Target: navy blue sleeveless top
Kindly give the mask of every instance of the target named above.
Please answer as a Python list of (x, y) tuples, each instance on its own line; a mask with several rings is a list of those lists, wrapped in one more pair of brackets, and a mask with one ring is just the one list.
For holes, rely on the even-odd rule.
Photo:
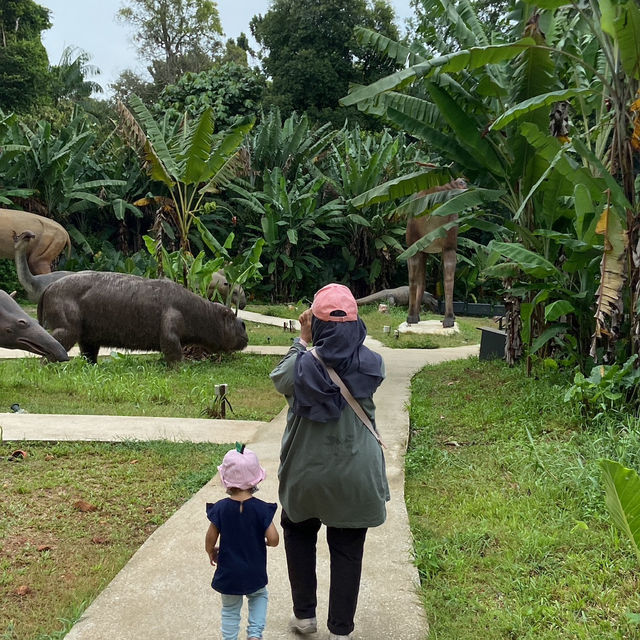
[(273, 520), (277, 507), (276, 503), (267, 503), (254, 497), (241, 502), (227, 497), (215, 503), (206, 503), (207, 518), (220, 531), (218, 560), (211, 587), (219, 592), (230, 595), (244, 595), (253, 593), (267, 585), (265, 532)]

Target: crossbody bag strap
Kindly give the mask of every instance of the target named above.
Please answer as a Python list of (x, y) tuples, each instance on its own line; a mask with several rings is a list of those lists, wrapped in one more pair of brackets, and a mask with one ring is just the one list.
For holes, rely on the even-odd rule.
[(311, 349), (311, 353), (326, 369), (331, 379), (339, 388), (343, 396), (347, 402), (352, 408), (365, 427), (370, 431), (382, 448), (386, 448), (386, 446), (375, 429), (368, 416), (361, 406), (353, 396), (345, 384), (335, 370), (329, 366), (320, 358), (315, 349)]

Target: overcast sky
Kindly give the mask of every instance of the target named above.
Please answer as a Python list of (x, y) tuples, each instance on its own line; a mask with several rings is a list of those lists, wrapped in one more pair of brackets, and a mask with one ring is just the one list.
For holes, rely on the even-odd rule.
[[(131, 43), (131, 28), (117, 21), (115, 17), (117, 10), (123, 5), (122, 0), (39, 0), (38, 3), (50, 9), (52, 28), (43, 33), (43, 42), (47, 50), (51, 64), (57, 64), (65, 47), (70, 46), (78, 47), (91, 55), (91, 63), (101, 70), (101, 74), (93, 79), (105, 88), (116, 79), (122, 70), (129, 68), (141, 74), (145, 72), (145, 66), (138, 61), (135, 49)], [(265, 14), (271, 0), (217, 0), (222, 26), (226, 36), (235, 38), (243, 31), (249, 36), (249, 21), (255, 14)], [(409, 5), (409, 0), (390, 0), (398, 17), (398, 24), (403, 32), (405, 19), (414, 15)]]

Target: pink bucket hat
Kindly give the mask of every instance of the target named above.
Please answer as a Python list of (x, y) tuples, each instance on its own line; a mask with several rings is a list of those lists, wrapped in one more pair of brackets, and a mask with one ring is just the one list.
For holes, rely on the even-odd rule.
[(349, 289), (344, 285), (336, 283), (332, 283), (325, 286), (316, 292), (311, 308), (313, 315), (320, 320), (324, 321), (339, 322), (352, 322), (358, 320), (358, 309), (356, 300)]
[(235, 449), (228, 451), (225, 455), (221, 464), (218, 468), (222, 483), (227, 488), (236, 488), (245, 490), (250, 489), (264, 480), (266, 476), (266, 472), (259, 462), (255, 453), (249, 449), (245, 447), (242, 453)]

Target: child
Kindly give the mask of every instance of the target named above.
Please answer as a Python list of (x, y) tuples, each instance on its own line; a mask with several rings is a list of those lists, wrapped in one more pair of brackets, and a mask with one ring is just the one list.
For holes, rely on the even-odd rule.
[[(259, 483), (265, 478), (267, 472), (260, 466), (257, 456), (243, 445), (236, 444), (236, 448), (227, 452), (218, 470), (229, 497), (206, 505), (207, 516), (210, 522), (205, 541), (205, 548), (212, 565), (217, 565), (212, 582), (212, 588), (221, 593), (222, 605), (222, 640), (237, 640), (244, 594), (248, 600), (248, 640), (260, 640), (265, 626), (268, 600), (266, 562), (266, 546), (278, 546), (279, 535), (272, 521), (278, 506), (274, 503), (268, 503), (253, 497)], [(220, 547), (215, 547), (219, 537)]]

